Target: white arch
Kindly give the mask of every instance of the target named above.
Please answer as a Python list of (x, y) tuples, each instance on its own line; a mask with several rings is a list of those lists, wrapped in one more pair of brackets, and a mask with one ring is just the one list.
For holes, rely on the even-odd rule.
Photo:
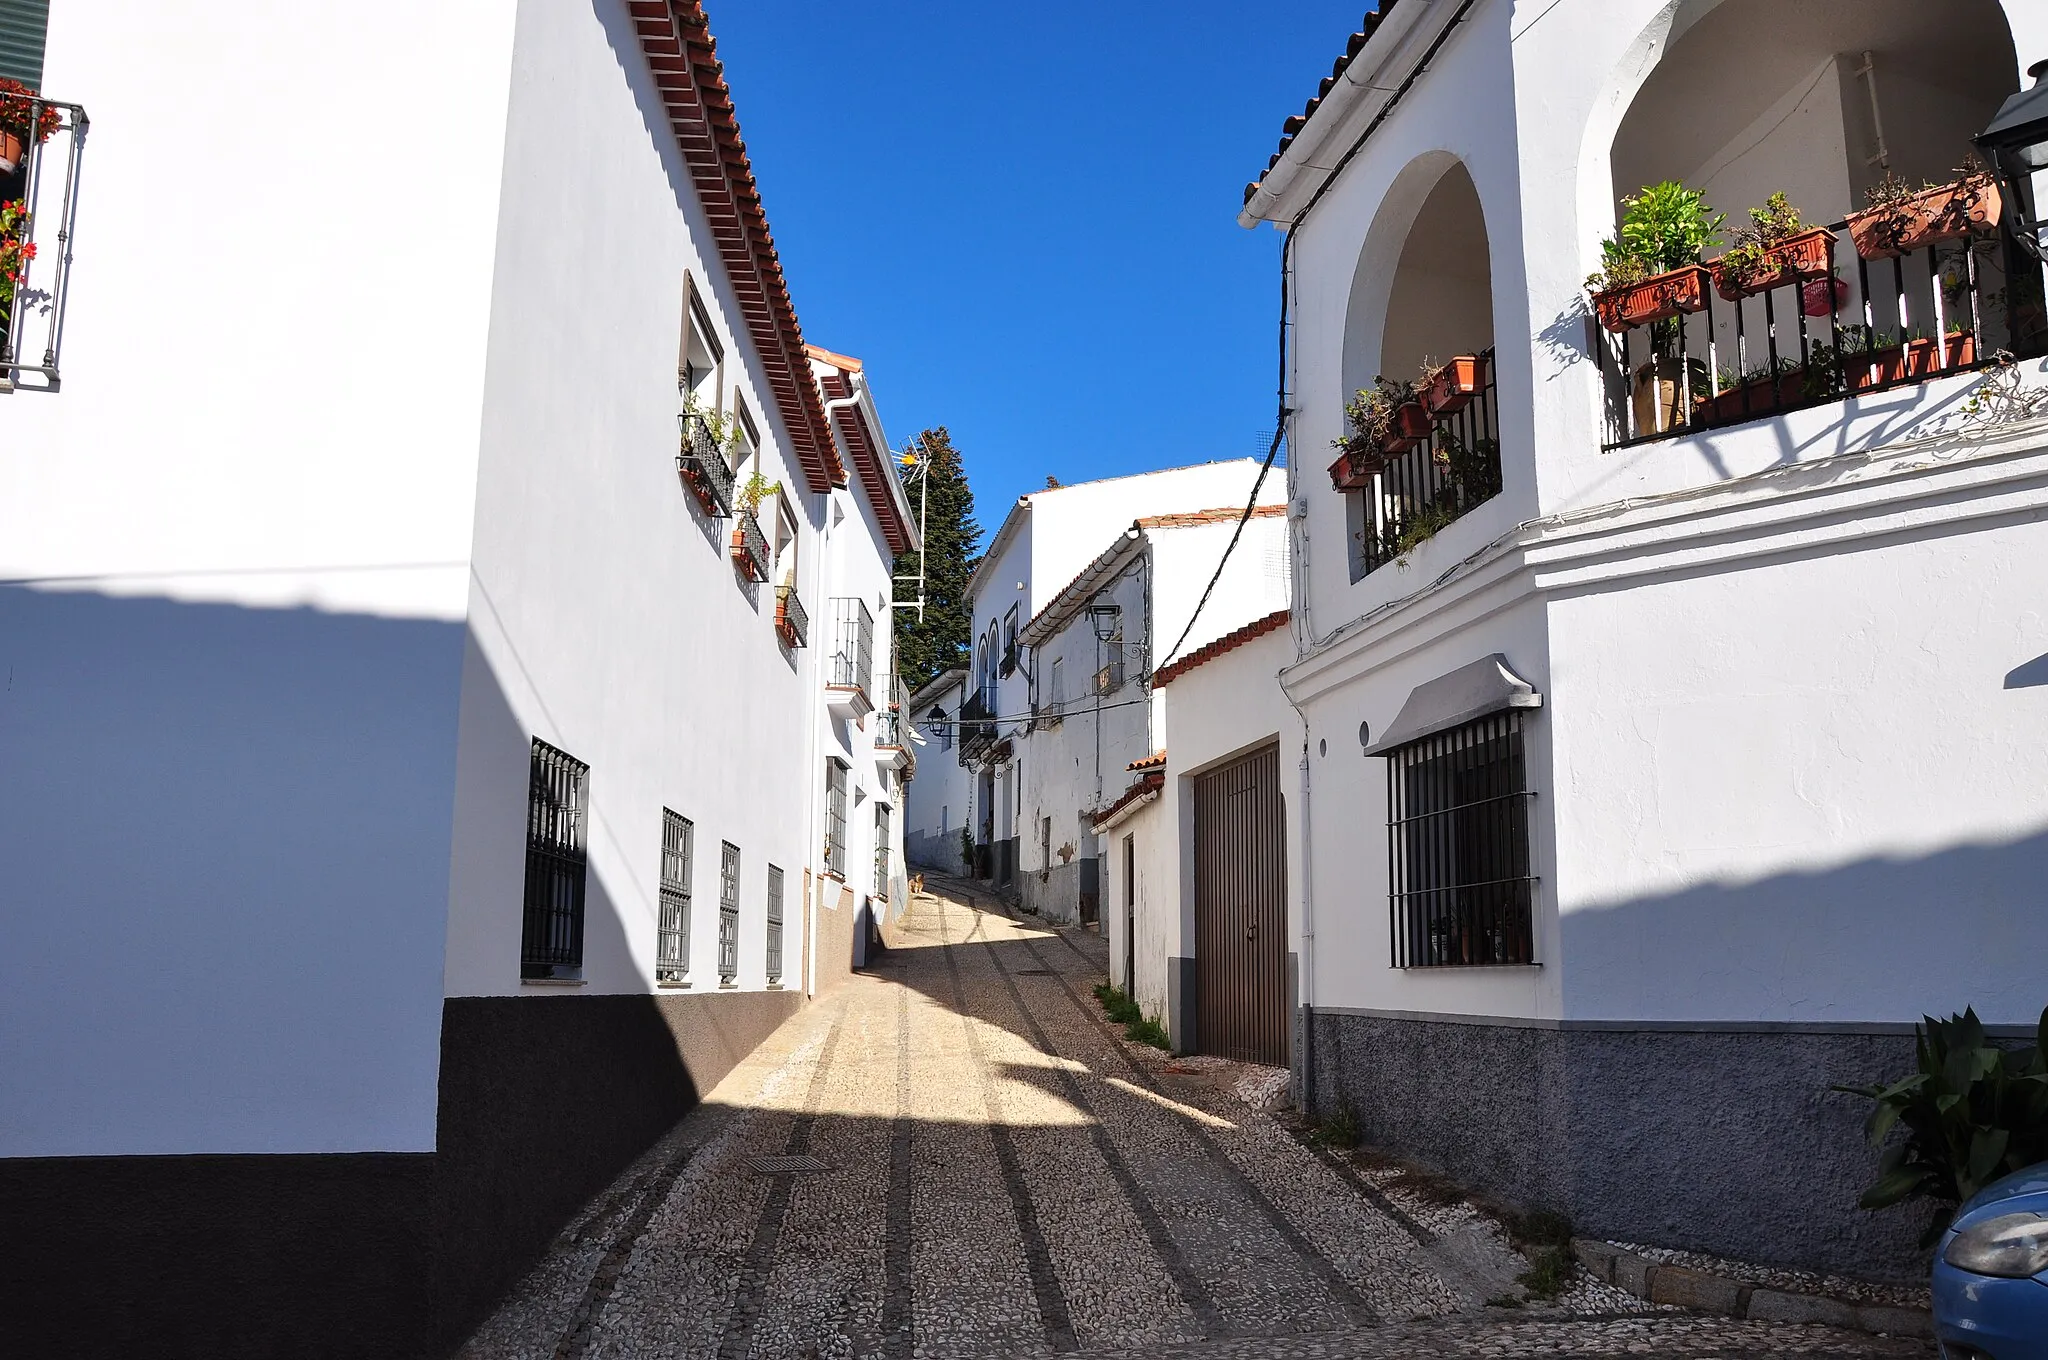
[[(1382, 372), (1387, 353), (1387, 325), (1403, 258), (1419, 215), (1445, 178), (1454, 173), (1464, 177), (1479, 200), (1481, 231), (1487, 241), (1486, 271), (1489, 282), (1493, 276), (1492, 237), (1486, 230), (1485, 201), (1464, 162), (1450, 151), (1436, 150), (1417, 155), (1391, 180), (1361, 247), (1344, 316), (1342, 375), (1345, 395), (1368, 385)], [(1492, 328), (1490, 285), (1488, 331)], [(1406, 371), (1395, 376), (1414, 376)]]

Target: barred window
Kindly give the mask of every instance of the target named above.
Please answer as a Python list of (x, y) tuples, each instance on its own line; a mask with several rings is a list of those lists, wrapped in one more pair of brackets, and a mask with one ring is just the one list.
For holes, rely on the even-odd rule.
[(1534, 962), (1527, 789), (1520, 711), (1508, 709), (1388, 751), (1390, 907), (1394, 967), (1527, 964)]
[(587, 864), (585, 834), (589, 766), (536, 738), (531, 745), (528, 824), (521, 952), (521, 978), (542, 979), (577, 975), (582, 963)]
[(721, 985), (731, 985), (738, 973), (739, 908), (740, 850), (729, 842), (722, 844), (720, 879), (719, 936), (719, 973)]
[(689, 961), (689, 924), (694, 831), (692, 822), (664, 808), (656, 971), (656, 983), (680, 984), (687, 981)]
[(766, 935), (766, 972), (768, 984), (779, 984), (783, 969), (783, 870), (771, 864), (767, 870)]
[(889, 896), (890, 862), (891, 809), (889, 804), (878, 800), (875, 807), (875, 879), (874, 896), (885, 900)]
[(827, 815), (825, 852), (827, 871), (843, 880), (846, 872), (847, 798), (847, 778), (850, 767), (835, 757), (827, 760)]

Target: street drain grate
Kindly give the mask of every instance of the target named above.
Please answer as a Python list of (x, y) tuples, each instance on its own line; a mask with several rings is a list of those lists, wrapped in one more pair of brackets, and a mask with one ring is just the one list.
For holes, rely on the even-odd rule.
[(1026, 968), (1017, 970), (1013, 975), (1018, 976), (1041, 976), (1048, 975), (1049, 970), (1044, 968)]
[(762, 1155), (748, 1158), (749, 1164), (758, 1174), (773, 1175), (826, 1172), (832, 1169), (828, 1164), (814, 1157), (806, 1155)]

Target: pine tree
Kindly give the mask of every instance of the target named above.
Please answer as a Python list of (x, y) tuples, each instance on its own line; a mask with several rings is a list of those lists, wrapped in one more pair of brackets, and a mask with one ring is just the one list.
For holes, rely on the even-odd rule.
[[(903, 449), (908, 497), (914, 513), (921, 493), (925, 496), (926, 605), (921, 622), (915, 610), (894, 610), (897, 654), (904, 683), (913, 691), (946, 670), (968, 665), (972, 627), (971, 601), (966, 590), (977, 561), (981, 529), (974, 518), (973, 494), (946, 426), (925, 429)], [(918, 566), (915, 553), (899, 557), (894, 570), (899, 577), (916, 577)], [(915, 587), (907, 581), (899, 583), (899, 598)], [(919, 477), (927, 481), (922, 489), (916, 484)]]

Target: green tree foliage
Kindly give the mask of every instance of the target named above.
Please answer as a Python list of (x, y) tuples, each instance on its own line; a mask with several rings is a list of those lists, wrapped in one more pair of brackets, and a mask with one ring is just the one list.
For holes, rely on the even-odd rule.
[[(979, 558), (980, 528), (974, 516), (974, 500), (958, 452), (953, 446), (946, 426), (925, 429), (903, 449), (910, 504), (915, 514), (921, 491), (916, 479), (925, 478), (926, 607), (921, 622), (915, 610), (894, 610), (897, 652), (904, 682), (913, 690), (948, 669), (968, 665), (972, 627), (971, 603), (966, 587)], [(900, 556), (894, 570), (899, 577), (916, 577), (916, 554)], [(908, 598), (912, 584), (899, 581), (898, 598)]]

